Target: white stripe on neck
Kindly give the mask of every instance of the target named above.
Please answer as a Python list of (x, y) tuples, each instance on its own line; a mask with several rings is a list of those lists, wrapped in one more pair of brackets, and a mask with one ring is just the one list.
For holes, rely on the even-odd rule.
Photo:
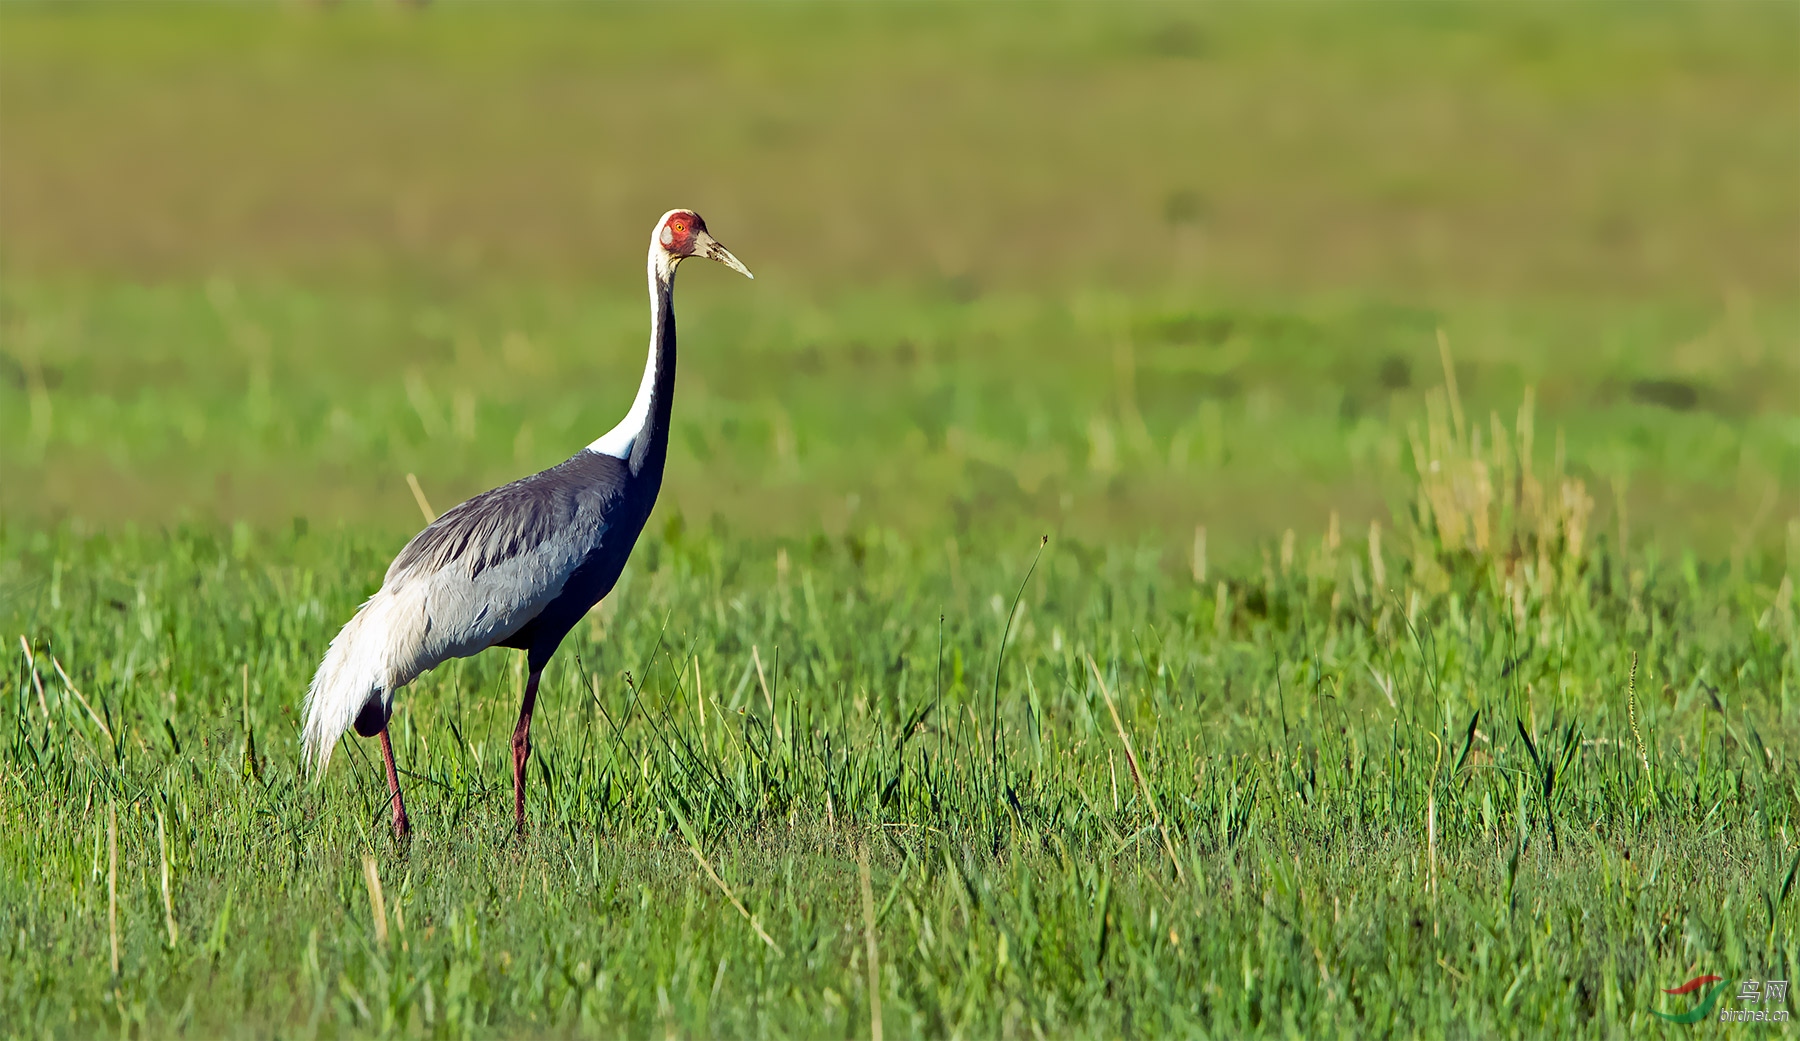
[(654, 241), (650, 247), (647, 267), (651, 300), (652, 321), (647, 362), (638, 392), (629, 411), (613, 428), (589, 444), (585, 450), (625, 460), (629, 458), (637, 439), (643, 432), (648, 422), (654, 389), (663, 315), (663, 294), (672, 291), (674, 268), (668, 262), (666, 252)]

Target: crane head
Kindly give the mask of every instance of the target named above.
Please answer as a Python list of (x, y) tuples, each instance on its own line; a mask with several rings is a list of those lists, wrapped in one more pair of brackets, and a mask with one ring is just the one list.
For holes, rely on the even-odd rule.
[(687, 257), (703, 256), (716, 261), (752, 279), (754, 275), (708, 232), (704, 220), (691, 210), (671, 210), (660, 219), (655, 240), (667, 256), (671, 268)]

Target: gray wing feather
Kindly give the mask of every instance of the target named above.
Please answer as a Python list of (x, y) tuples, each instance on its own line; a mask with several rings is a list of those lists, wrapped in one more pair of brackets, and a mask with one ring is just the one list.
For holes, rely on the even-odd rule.
[(606, 515), (620, 484), (590, 472), (596, 464), (580, 458), (473, 497), (448, 511), (411, 540), (389, 567), (382, 589), (404, 604), (411, 623), (412, 661), (401, 666), (408, 679), (449, 658), (471, 655), (508, 637), (535, 618), (562, 590), (569, 577), (602, 542), (607, 528)]

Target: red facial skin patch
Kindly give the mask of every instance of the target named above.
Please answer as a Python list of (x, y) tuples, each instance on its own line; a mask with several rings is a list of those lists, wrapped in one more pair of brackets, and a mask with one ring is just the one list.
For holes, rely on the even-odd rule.
[(659, 234), (659, 241), (665, 250), (673, 254), (684, 256), (691, 254), (696, 231), (704, 230), (704, 226), (695, 214), (683, 211), (671, 215), (664, 223)]

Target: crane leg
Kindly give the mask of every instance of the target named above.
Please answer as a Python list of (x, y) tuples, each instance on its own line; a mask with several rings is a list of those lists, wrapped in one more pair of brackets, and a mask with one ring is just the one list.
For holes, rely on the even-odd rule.
[(405, 840), (410, 837), (410, 822), (405, 810), (394, 756), (387, 726), (384, 724), (379, 733), (379, 737), (391, 799), (393, 830), (397, 839)]
[(531, 720), (541, 671), (541, 667), (530, 672), (523, 697), (519, 718), (512, 738), (515, 790), (515, 815), (517, 832), (522, 835), (525, 829), (525, 810), (524, 791), (526, 776), (526, 765), (531, 752), (530, 733)]

